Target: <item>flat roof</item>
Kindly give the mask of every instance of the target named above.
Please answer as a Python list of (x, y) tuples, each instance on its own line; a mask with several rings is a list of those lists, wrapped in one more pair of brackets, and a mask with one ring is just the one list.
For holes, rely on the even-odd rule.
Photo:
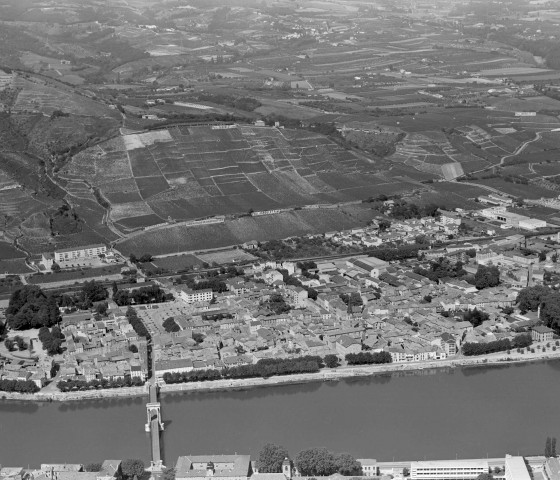
[(505, 462), (505, 467), (506, 471), (510, 474), (509, 478), (512, 480), (531, 480), (524, 458), (520, 456), (516, 456), (514, 457), (506, 457)]
[(411, 468), (423, 468), (452, 467), (460, 468), (467, 467), (477, 467), (484, 468), (488, 469), (488, 461), (484, 460), (476, 459), (457, 459), (453, 460), (441, 460), (423, 461), (419, 461), (411, 462)]

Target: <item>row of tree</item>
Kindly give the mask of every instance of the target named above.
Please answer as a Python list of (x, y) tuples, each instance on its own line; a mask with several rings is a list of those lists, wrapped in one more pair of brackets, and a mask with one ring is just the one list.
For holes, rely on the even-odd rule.
[(119, 388), (144, 385), (144, 382), (138, 377), (131, 377), (127, 376), (123, 379), (117, 379), (113, 380), (105, 379), (100, 380), (96, 379), (90, 381), (80, 380), (68, 380), (58, 381), (57, 386), (61, 392), (79, 391), (103, 389)]
[(138, 316), (135, 309), (129, 306), (126, 313), (126, 317), (129, 322), (138, 336), (141, 337), (149, 338), (149, 333), (147, 329), (142, 321)]
[(378, 248), (373, 251), (368, 255), (372, 257), (378, 258), (385, 261), (395, 261), (407, 259), (412, 258), (417, 258), (419, 251), (423, 250), (427, 250), (429, 246), (425, 244), (415, 244), (411, 245), (405, 245), (393, 248)]
[(29, 393), (35, 393), (39, 391), (39, 387), (32, 381), (28, 380), (27, 381), (15, 380), (11, 380), (5, 379), (0, 381), (0, 391), (8, 392)]
[(349, 365), (377, 364), (392, 363), (392, 358), (389, 352), (385, 352), (361, 352), (354, 354), (350, 353), (345, 356), (345, 359)]
[[(295, 465), (302, 476), (328, 476), (338, 473), (345, 476), (358, 476), (362, 475), (362, 465), (351, 455), (347, 453), (334, 453), (325, 448), (320, 447), (307, 449), (300, 452), (296, 455), (295, 461)], [(257, 462), (259, 473), (281, 473), (285, 461), (290, 458), (289, 453), (283, 446), (268, 443), (260, 450)]]
[(174, 298), (172, 294), (166, 294), (157, 284), (152, 286), (147, 286), (138, 288), (131, 291), (121, 290), (117, 290), (113, 295), (113, 300), (120, 306), (124, 306), (133, 304), (141, 304), (160, 303), (173, 300)]
[(250, 378), (261, 377), (266, 378), (277, 375), (286, 375), (302, 373), (313, 373), (318, 372), (328, 361), (328, 365), (333, 365), (332, 359), (324, 360), (318, 356), (305, 356), (300, 358), (288, 359), (261, 359), (256, 364), (244, 365), (226, 368), (222, 370), (211, 369), (201, 370), (195, 370), (187, 372), (165, 373), (163, 378), (166, 383), (180, 383), (202, 381), (209, 381), (227, 378), (233, 379), (240, 378)]
[(532, 344), (532, 339), (530, 334), (520, 334), (515, 336), (513, 340), (507, 339), (498, 340), (486, 343), (482, 343), (466, 342), (462, 347), (462, 351), (465, 356), (475, 356), (504, 351), (519, 348), (526, 348)]

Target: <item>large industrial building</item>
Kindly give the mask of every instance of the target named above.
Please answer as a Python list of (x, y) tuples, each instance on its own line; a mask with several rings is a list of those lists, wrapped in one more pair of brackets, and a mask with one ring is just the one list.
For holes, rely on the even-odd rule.
[(505, 206), (497, 206), (481, 210), (480, 213), (484, 217), (501, 222), (508, 226), (532, 231), (541, 228), (546, 227), (547, 225), (546, 221), (535, 219), (521, 215), (512, 212), (508, 212)]

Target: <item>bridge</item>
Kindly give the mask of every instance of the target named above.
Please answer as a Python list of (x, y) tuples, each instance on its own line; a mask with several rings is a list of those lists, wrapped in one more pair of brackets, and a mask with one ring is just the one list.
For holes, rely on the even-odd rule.
[(146, 405), (147, 417), (147, 422), (145, 425), (145, 430), (150, 433), (151, 439), (151, 444), (152, 458), (149, 470), (152, 472), (152, 476), (162, 472), (164, 468), (161, 457), (160, 433), (164, 428), (164, 424), (161, 419), (161, 406), (158, 397), (158, 388), (156, 383), (150, 383), (149, 390), (149, 401)]

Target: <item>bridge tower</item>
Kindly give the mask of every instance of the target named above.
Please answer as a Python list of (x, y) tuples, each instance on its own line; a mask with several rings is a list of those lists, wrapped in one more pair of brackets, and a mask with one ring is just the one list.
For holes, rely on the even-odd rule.
[(160, 430), (164, 430), (164, 424), (161, 419), (161, 406), (159, 402), (150, 403), (146, 404), (147, 414), (147, 423), (145, 424), (145, 428), (146, 432), (150, 432), (152, 427), (152, 421), (157, 419), (157, 424)]

